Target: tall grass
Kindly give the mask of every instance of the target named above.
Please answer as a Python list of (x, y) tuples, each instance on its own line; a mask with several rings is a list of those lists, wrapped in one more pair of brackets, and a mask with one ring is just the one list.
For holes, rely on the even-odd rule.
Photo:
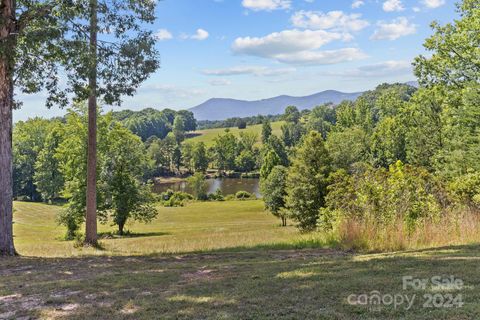
[(437, 220), (427, 219), (419, 220), (413, 230), (407, 226), (403, 219), (398, 219), (388, 224), (384, 224), (368, 219), (359, 219), (347, 218), (339, 220), (331, 235), (331, 239), (335, 239), (338, 244), (344, 249), (351, 249), (359, 251), (375, 252), (382, 251), (397, 251), (411, 249), (418, 249), (430, 247), (476, 243), (480, 242), (480, 215), (477, 211), (463, 210), (461, 211), (450, 211)]

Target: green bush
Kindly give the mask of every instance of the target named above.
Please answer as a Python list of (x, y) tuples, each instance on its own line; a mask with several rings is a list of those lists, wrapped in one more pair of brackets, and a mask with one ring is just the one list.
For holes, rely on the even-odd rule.
[(474, 209), (480, 209), (480, 172), (470, 172), (453, 180), (449, 186), (451, 192), (453, 196), (457, 203), (463, 206), (467, 206)]
[(236, 199), (235, 195), (231, 194), (230, 194), (228, 195), (227, 195), (224, 197), (225, 201), (231, 201), (236, 200)]
[(180, 207), (184, 206), (187, 201), (191, 201), (195, 198), (191, 195), (187, 193), (183, 192), (174, 192), (172, 196), (167, 200), (163, 201), (163, 205), (166, 207)]
[(173, 190), (169, 189), (167, 191), (163, 192), (160, 194), (160, 198), (162, 201), (166, 201), (170, 200), (170, 199), (173, 195), (175, 192)]
[(335, 224), (335, 220), (343, 218), (355, 220), (363, 220), (374, 221), (380, 225), (388, 225), (403, 220), (408, 230), (413, 231), (418, 223), (426, 220), (438, 220), (442, 212), (448, 207), (449, 201), (446, 189), (435, 177), (423, 169), (404, 165), (399, 161), (387, 170), (382, 168), (374, 168), (367, 166), (356, 167), (352, 176), (342, 169), (330, 175), (330, 184), (326, 201), (326, 207), (320, 210), (321, 217), (320, 221), (328, 228)]
[(215, 193), (210, 193), (208, 196), (208, 200), (211, 201), (225, 201), (225, 197), (224, 197), (222, 192), (220, 188), (216, 190)]
[(193, 176), (189, 177), (187, 180), (188, 187), (192, 190), (193, 196), (198, 200), (203, 201), (207, 200), (207, 192), (208, 188), (205, 176), (204, 174), (200, 172), (196, 172)]
[(235, 198), (238, 200), (246, 200), (251, 199), (256, 197), (252, 194), (246, 191), (239, 191), (235, 194)]

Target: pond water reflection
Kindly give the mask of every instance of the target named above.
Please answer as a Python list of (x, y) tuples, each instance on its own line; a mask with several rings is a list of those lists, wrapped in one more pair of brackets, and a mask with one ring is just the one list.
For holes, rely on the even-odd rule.
[[(214, 193), (218, 189), (220, 189), (224, 195), (234, 194), (240, 191), (246, 191), (260, 197), (259, 179), (253, 178), (217, 178), (215, 179), (208, 179), (206, 180), (208, 187), (208, 193)], [(191, 191), (185, 181), (174, 181), (176, 182), (162, 183), (156, 184), (154, 187), (154, 192), (161, 193), (170, 189), (174, 191), (181, 191), (191, 193)]]

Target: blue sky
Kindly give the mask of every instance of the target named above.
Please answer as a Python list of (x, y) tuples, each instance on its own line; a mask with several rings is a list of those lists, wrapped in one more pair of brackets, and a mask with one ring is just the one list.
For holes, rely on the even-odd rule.
[[(157, 12), (158, 20), (152, 28), (156, 32), (162, 61), (161, 67), (138, 91), (136, 97), (126, 98), (123, 107), (137, 110), (145, 107), (187, 109), (214, 97), (232, 98), (254, 100), (285, 94), (298, 96), (312, 94), (323, 90), (332, 89), (348, 92), (368, 90), (383, 82), (401, 82), (414, 80), (410, 64), (413, 58), (423, 52), (423, 40), (431, 34), (430, 24), (434, 19), (443, 24), (456, 19), (455, 4), (451, 0), (164, 0), (158, 2)], [(44, 106), (44, 98), (40, 95), (20, 96), (25, 106), (14, 113), (15, 120), (23, 120), (29, 117), (62, 115), (65, 111), (57, 109), (47, 110)]]

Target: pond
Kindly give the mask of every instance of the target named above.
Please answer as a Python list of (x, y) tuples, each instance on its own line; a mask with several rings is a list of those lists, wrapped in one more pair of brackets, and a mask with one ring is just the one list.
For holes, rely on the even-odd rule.
[[(251, 178), (218, 178), (216, 179), (208, 179), (206, 180), (208, 187), (208, 193), (214, 193), (217, 189), (221, 190), (223, 195), (235, 194), (239, 191), (246, 191), (260, 197), (259, 179)], [(154, 192), (159, 193), (165, 192), (169, 189), (176, 191), (180, 191), (184, 192), (191, 193), (191, 191), (188, 187), (186, 181), (177, 181), (173, 182), (155, 184), (154, 188)]]

